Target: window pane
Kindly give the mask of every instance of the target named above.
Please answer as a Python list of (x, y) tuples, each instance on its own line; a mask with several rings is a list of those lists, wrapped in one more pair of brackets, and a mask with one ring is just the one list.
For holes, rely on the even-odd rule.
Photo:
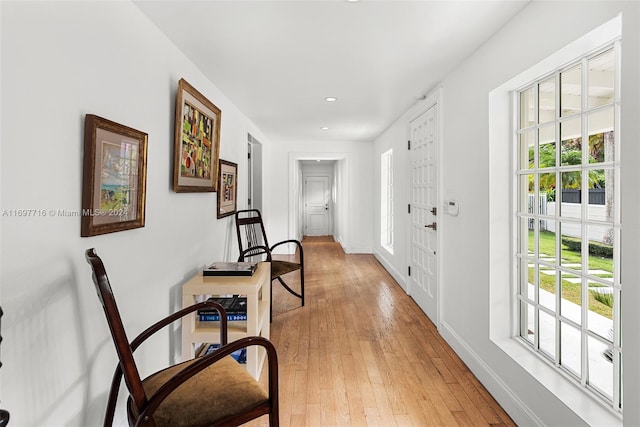
[(561, 300), (561, 315), (580, 325), (582, 322), (581, 318), (582, 294), (582, 287), (580, 275), (564, 272), (560, 272)]
[(582, 155), (581, 122), (581, 118), (577, 117), (569, 120), (563, 121), (560, 125), (561, 153), (561, 166), (574, 165), (578, 165), (582, 164)]
[(582, 364), (581, 357), (581, 335), (580, 331), (565, 322), (561, 322), (561, 330), (560, 328), (561, 339), (560, 364), (579, 377), (581, 376), (581, 368)]
[(544, 123), (555, 120), (556, 113), (555, 115), (556, 109), (555, 105), (556, 101), (555, 92), (556, 94), (555, 81), (555, 76), (553, 76), (539, 84), (539, 123)]
[[(544, 137), (544, 144), (542, 139), (539, 147), (539, 151), (538, 158), (539, 168), (548, 168), (556, 166), (556, 154), (555, 133), (555, 129), (553, 135), (548, 135), (551, 133), (547, 129), (541, 129), (541, 133), (540, 138)], [(545, 135), (542, 135), (543, 131)]]
[(561, 234), (561, 246), (560, 250), (561, 264), (564, 267), (580, 272), (582, 269), (582, 260), (581, 256), (582, 250), (582, 233), (580, 223), (563, 222), (560, 224)]
[(553, 268), (544, 265), (540, 265), (539, 276), (539, 282), (538, 301), (540, 305), (545, 307), (550, 310), (556, 312), (556, 288), (555, 284), (558, 271)]
[[(555, 127), (553, 124), (549, 126), (539, 127), (539, 145), (553, 144), (548, 147), (554, 150), (553, 153), (554, 155), (555, 153)], [(552, 157), (553, 164), (555, 166), (555, 155)], [(539, 166), (542, 167), (548, 167), (553, 166), (548, 164), (545, 166)]]
[(520, 160), (518, 166), (519, 169), (533, 169), (535, 166), (534, 159), (535, 161), (535, 131), (531, 130), (524, 133), (520, 135)]
[(521, 336), (533, 345), (535, 334), (535, 329), (534, 306), (525, 302), (521, 301), (520, 304), (520, 308), (521, 324), (523, 327), (521, 331)]
[(582, 187), (581, 183), (582, 179), (580, 170), (572, 171), (561, 172), (562, 189), (561, 192), (561, 216), (567, 218), (581, 218), (581, 191)]
[(588, 379), (589, 384), (610, 398), (613, 396), (613, 362), (608, 358), (613, 356), (610, 353), (610, 345), (593, 337), (588, 337), (589, 366)]
[(539, 175), (539, 181), (538, 183), (539, 187), (540, 205), (545, 205), (545, 210), (550, 214), (554, 214), (554, 210), (549, 206), (549, 202), (554, 202), (556, 199), (556, 173), (544, 173)]
[(614, 124), (614, 117), (613, 108), (591, 113), (587, 117), (589, 141), (589, 163), (614, 162), (614, 134), (613, 130)]
[(581, 95), (582, 91), (581, 87), (582, 73), (582, 65), (578, 65), (560, 74), (561, 90), (560, 107), (561, 105), (561, 116), (564, 117), (581, 112)]
[(520, 275), (521, 273), (520, 287), (519, 291), (520, 295), (526, 296), (530, 301), (535, 301), (535, 296), (534, 289), (533, 285), (534, 281), (535, 263), (530, 259), (520, 258)]
[(607, 169), (599, 169), (586, 171), (589, 182), (589, 194), (587, 218), (591, 220), (610, 222), (614, 222), (614, 171), (611, 167)]
[(589, 225), (587, 228), (589, 243), (588, 274), (598, 277), (604, 282), (613, 284), (613, 275), (614, 269), (613, 254), (614, 232), (613, 228), (605, 225)]
[(535, 125), (535, 90), (534, 86), (532, 86), (525, 90), (520, 93), (520, 118), (519, 129), (526, 128)]
[(554, 222), (551, 220), (539, 220), (539, 237), (538, 241), (539, 245), (539, 252), (538, 256), (541, 261), (550, 264), (551, 266), (555, 265), (556, 257), (556, 242)]
[(593, 58), (588, 61), (588, 92), (589, 98), (588, 103), (590, 108), (613, 103), (614, 99), (614, 77), (615, 54), (613, 50), (610, 50)]
[(539, 327), (538, 331), (539, 335), (539, 346), (542, 351), (548, 355), (551, 359), (555, 360), (556, 350), (556, 333), (555, 318), (539, 309)]
[(612, 287), (603, 286), (600, 284), (589, 283), (589, 299), (588, 326), (589, 330), (604, 338), (608, 337), (613, 328), (613, 315), (614, 291)]

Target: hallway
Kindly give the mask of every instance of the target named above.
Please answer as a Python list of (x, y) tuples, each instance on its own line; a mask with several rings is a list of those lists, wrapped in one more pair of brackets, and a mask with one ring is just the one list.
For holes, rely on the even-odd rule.
[[(274, 284), (274, 313), (271, 338), (278, 351), (280, 371), (280, 421), (282, 426), (479, 426), (513, 426), (513, 422), (438, 334), (434, 326), (413, 301), (371, 255), (345, 255), (340, 245), (327, 237), (307, 237), (303, 240), (306, 274), (306, 306), (301, 308), (297, 299), (289, 294), (278, 284)], [(267, 425), (266, 416), (250, 425)], [(289, 279), (295, 290), (298, 283)]]

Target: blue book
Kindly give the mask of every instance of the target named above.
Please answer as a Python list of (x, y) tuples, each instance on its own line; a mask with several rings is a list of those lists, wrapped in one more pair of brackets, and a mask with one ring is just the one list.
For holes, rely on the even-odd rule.
[[(215, 313), (207, 314), (209, 313), (203, 313), (198, 315), (201, 322), (217, 321), (221, 320), (219, 314)], [(227, 321), (247, 321), (247, 313), (227, 313)]]
[[(246, 347), (236, 351), (230, 354), (237, 362), (242, 364), (246, 364), (247, 352)], [(219, 348), (221, 344), (204, 344), (201, 350), (198, 355), (199, 357), (204, 356), (210, 354)]]

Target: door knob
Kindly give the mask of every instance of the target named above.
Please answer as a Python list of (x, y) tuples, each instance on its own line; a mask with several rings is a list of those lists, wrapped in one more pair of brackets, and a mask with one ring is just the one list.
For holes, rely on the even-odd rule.
[(434, 230), (434, 231), (437, 230), (437, 223), (435, 222), (431, 223), (433, 224), (429, 224), (425, 225), (426, 228), (430, 228)]

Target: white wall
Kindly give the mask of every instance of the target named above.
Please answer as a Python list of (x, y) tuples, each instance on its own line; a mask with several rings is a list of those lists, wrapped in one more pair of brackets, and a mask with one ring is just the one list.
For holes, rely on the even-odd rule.
[[(80, 210), (81, 196), (84, 115), (90, 112), (149, 133), (146, 224), (144, 228), (88, 238), (80, 238), (80, 217), (1, 217), (1, 280), (3, 317), (2, 369), (2, 408), (11, 411), (11, 426), (86, 426), (101, 425), (110, 377), (116, 362), (115, 353), (84, 257), (84, 250), (94, 246), (105, 262), (127, 331), (133, 335), (181, 304), (180, 284), (210, 261), (237, 255), (231, 217), (216, 220), (216, 193), (174, 193), (171, 189), (174, 107), (177, 82), (183, 76), (222, 110), (221, 158), (239, 163), (240, 182), (245, 182), (247, 131), (266, 145), (269, 140), (153, 26), (134, 4), (127, 2), (1, 2), (2, 105), (1, 154), (1, 209)], [(148, 372), (168, 362), (171, 355), (180, 354), (178, 334), (164, 333), (140, 352), (141, 365)], [(239, 186), (240, 208), (246, 199), (246, 186)], [(125, 424), (121, 406), (118, 420)]]
[[(623, 11), (622, 62), (622, 85), (623, 89), (621, 138), (623, 149), (623, 278), (627, 277), (623, 307), (623, 328), (625, 332), (624, 365), (624, 425), (640, 425), (640, 414), (637, 403), (640, 393), (639, 380), (640, 340), (635, 332), (640, 321), (637, 308), (640, 303), (640, 292), (635, 284), (640, 274), (638, 265), (640, 233), (640, 220), (637, 188), (640, 172), (630, 163), (640, 161), (638, 118), (640, 114), (638, 80), (640, 69), (638, 62), (639, 42), (639, 2), (570, 2), (533, 2), (474, 54), (453, 70), (441, 83), (443, 90), (443, 162), (442, 167), (443, 199), (457, 199), (461, 208), (458, 217), (442, 215), (442, 269), (440, 273), (441, 321), (440, 331), (471, 369), (520, 425), (534, 424), (571, 426), (588, 424), (587, 420), (559, 400), (537, 378), (537, 374), (528, 372), (510, 358), (490, 338), (490, 286), (489, 251), (494, 235), (490, 230), (489, 203), (492, 197), (505, 198), (509, 192), (497, 192), (489, 186), (490, 166), (494, 160), (489, 157), (491, 143), (488, 126), (488, 94), (495, 88)], [(390, 148), (400, 154), (406, 141), (408, 118), (406, 113), (375, 141), (373, 165), (377, 169), (379, 154)], [(408, 262), (408, 254), (394, 251), (407, 246), (397, 232), (393, 256), (385, 254), (374, 244), (374, 252), (394, 269), (404, 269)], [(400, 189), (400, 185), (408, 185), (402, 162), (397, 167), (394, 159), (394, 181), (396, 189), (396, 205), (407, 207), (408, 193)], [(580, 399), (580, 393), (576, 387), (572, 393), (581, 409), (600, 407), (593, 399)], [(611, 421), (616, 418), (601, 413), (595, 419)], [(380, 214), (376, 213), (374, 231), (379, 229)], [(508, 221), (491, 226), (509, 227)], [(376, 194), (373, 206), (380, 201)], [(504, 179), (509, 181), (510, 175), (506, 172)], [(380, 178), (378, 170), (373, 180)]]

